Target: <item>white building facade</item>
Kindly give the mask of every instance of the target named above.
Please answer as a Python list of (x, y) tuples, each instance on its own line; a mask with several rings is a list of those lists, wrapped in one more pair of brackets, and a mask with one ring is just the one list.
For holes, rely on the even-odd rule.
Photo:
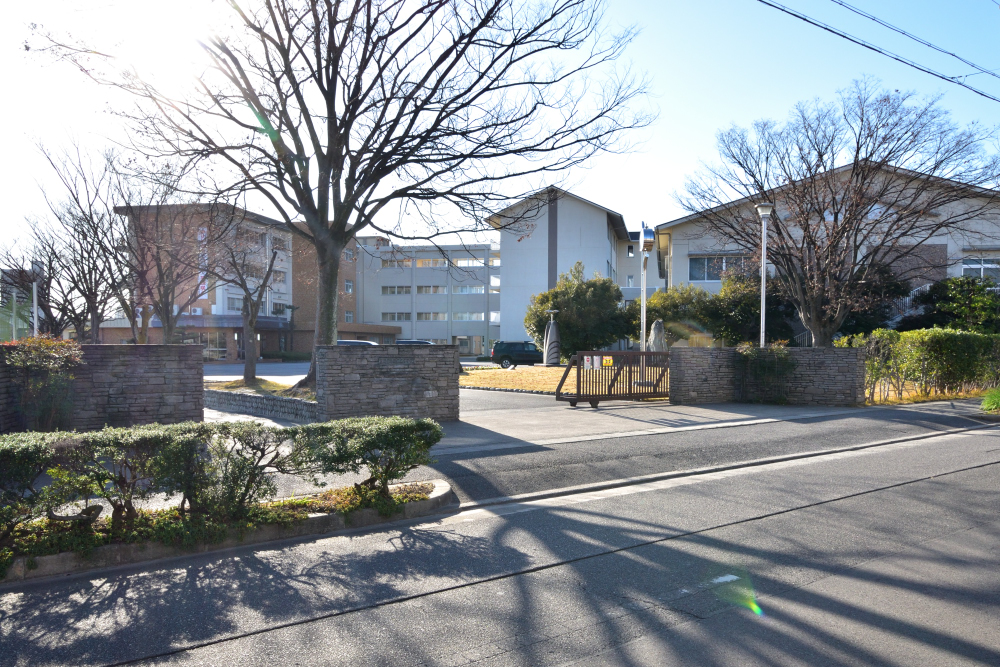
[(439, 344), (456, 344), (461, 355), (488, 355), (494, 341), (499, 338), (501, 330), (501, 277), (500, 247), (488, 244), (435, 246), (397, 246), (377, 237), (360, 237), (358, 241), (358, 279), (355, 317), (362, 323), (394, 325), (402, 329), (398, 338), (424, 340)]

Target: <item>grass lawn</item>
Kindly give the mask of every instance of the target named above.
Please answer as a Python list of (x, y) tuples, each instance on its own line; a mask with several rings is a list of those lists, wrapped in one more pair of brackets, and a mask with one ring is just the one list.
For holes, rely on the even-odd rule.
[(306, 389), (295, 389), (290, 385), (286, 385), (258, 378), (254, 383), (248, 385), (241, 379), (227, 382), (219, 381), (205, 381), (204, 385), (206, 389), (275, 396), (297, 398), (312, 401), (316, 400), (315, 391)]
[[(498, 367), (471, 367), (463, 371), (460, 377), (460, 387), (482, 387), (554, 392), (565, 371), (562, 367), (518, 366), (513, 368), (505, 370)], [(576, 371), (570, 373), (562, 391), (571, 393), (575, 391)]]

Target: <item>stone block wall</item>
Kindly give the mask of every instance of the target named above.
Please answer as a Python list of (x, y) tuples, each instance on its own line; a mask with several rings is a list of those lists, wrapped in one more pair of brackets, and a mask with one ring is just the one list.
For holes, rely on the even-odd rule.
[(324, 420), (366, 416), (401, 416), (417, 418), (427, 417), (440, 421), (454, 421), (459, 419), (459, 383), (460, 363), (457, 345), (380, 345), (376, 346), (323, 346), (316, 349), (317, 377), (317, 401), (319, 405), (319, 417)]
[(205, 408), (252, 415), (273, 419), (289, 420), (304, 423), (312, 423), (318, 421), (318, 403), (295, 398), (241, 393), (216, 390), (205, 390)]
[(204, 408), (202, 347), (198, 345), (82, 345), (84, 363), (74, 371), (73, 392), (73, 427), (79, 430), (91, 430), (109, 426), (126, 426), (154, 423), (168, 424), (191, 420), (202, 421)]
[[(865, 351), (860, 348), (790, 348), (789, 352), (796, 365), (787, 380), (787, 403), (793, 405), (838, 406), (865, 405), (864, 378)], [(740, 396), (737, 352), (731, 348), (670, 348), (669, 395), (671, 403), (686, 404), (724, 402), (739, 400), (754, 401), (754, 396)]]
[(14, 392), (14, 387), (12, 381), (12, 372), (4, 362), (2, 355), (0, 353), (0, 433), (3, 433), (16, 430), (21, 426), (20, 417), (16, 408), (16, 398)]
[(735, 362), (735, 351), (730, 348), (704, 348), (670, 347), (669, 354), (668, 393), (670, 402), (676, 404), (716, 403), (736, 401), (737, 373)]

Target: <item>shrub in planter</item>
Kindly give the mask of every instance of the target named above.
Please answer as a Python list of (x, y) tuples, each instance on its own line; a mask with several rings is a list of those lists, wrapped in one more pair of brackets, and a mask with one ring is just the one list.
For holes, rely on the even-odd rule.
[(199, 422), (184, 422), (168, 426), (156, 425), (136, 427), (149, 432), (147, 437), (160, 439), (160, 448), (157, 456), (153, 463), (153, 475), (157, 490), (168, 494), (181, 493), (181, 501), (178, 509), (183, 518), (188, 511), (197, 511), (205, 509), (202, 502), (203, 490), (210, 485), (208, 446), (214, 431), (213, 425)]
[(18, 405), (24, 425), (30, 431), (53, 431), (67, 426), (71, 407), (69, 384), (72, 379), (71, 371), (82, 362), (82, 350), (76, 342), (62, 340), (46, 336), (38, 336), (0, 344), (0, 350), (9, 366), (15, 370), (14, 383), (18, 390)]

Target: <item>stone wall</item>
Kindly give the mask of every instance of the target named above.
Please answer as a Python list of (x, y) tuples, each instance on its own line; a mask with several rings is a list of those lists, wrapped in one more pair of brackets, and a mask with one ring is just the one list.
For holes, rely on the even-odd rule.
[(14, 392), (14, 387), (12, 381), (12, 373), (10, 369), (4, 362), (2, 355), (0, 353), (0, 433), (3, 433), (16, 430), (21, 426), (20, 418), (16, 406), (16, 398)]
[(457, 345), (380, 345), (376, 346), (323, 346), (316, 349), (317, 375), (317, 400), (319, 404), (319, 417), (324, 420), (377, 415), (387, 416), (426, 417), (441, 421), (459, 420), (459, 383), (460, 363)]
[(125, 426), (154, 423), (168, 424), (191, 420), (203, 421), (203, 370), (202, 347), (198, 345), (82, 345), (84, 364), (75, 370), (72, 388), (74, 402), (72, 424), (77, 430), (93, 430), (107, 426)]
[(317, 403), (295, 398), (240, 393), (227, 391), (205, 390), (204, 403), (205, 408), (253, 415), (273, 419), (281, 419), (304, 423), (311, 423), (319, 421), (319, 412)]
[[(789, 352), (796, 365), (787, 380), (787, 403), (792, 405), (847, 406), (864, 405), (864, 350), (860, 348), (790, 348)], [(736, 350), (729, 348), (719, 349), (703, 348), (670, 348), (669, 394), (671, 403), (684, 404), (725, 402), (740, 400), (751, 402), (756, 401), (751, 384), (748, 389), (751, 395), (741, 396)]]
[(735, 351), (730, 348), (693, 348), (676, 346), (669, 349), (668, 395), (671, 403), (680, 404), (714, 403), (731, 402), (736, 399), (737, 373), (735, 363)]

